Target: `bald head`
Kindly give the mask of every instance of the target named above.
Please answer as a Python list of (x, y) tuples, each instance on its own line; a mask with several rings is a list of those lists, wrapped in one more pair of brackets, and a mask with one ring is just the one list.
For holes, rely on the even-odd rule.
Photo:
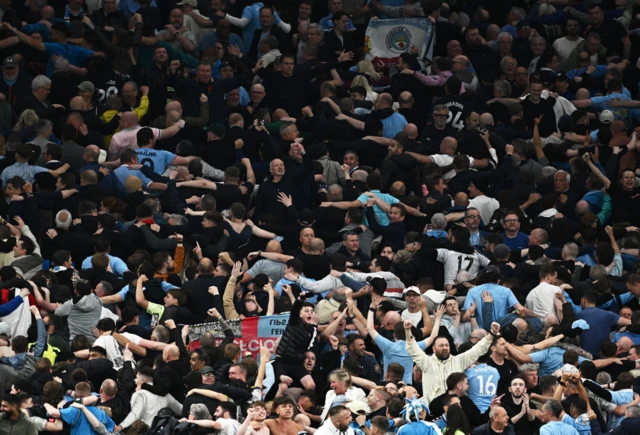
[(138, 119), (135, 113), (133, 112), (126, 112), (122, 114), (121, 119), (121, 123), (125, 126), (124, 128), (132, 127), (138, 125)]
[(89, 145), (84, 149), (83, 158), (86, 162), (94, 162), (98, 160), (100, 154), (100, 150), (98, 146), (94, 145)]
[(325, 249), (325, 245), (323, 240), (319, 238), (315, 238), (311, 240), (310, 246), (311, 250), (315, 253), (321, 253)]
[(489, 125), (493, 126), (494, 124), (494, 119), (491, 113), (484, 113), (480, 115), (480, 125), (483, 126)]
[(214, 265), (212, 261), (208, 258), (204, 257), (199, 263), (198, 266), (198, 270), (199, 274), (206, 275), (210, 275), (212, 274), (214, 269)]
[(411, 123), (409, 123), (403, 128), (403, 132), (406, 134), (409, 139), (416, 139), (418, 135), (418, 129), (416, 125)]
[(171, 101), (165, 105), (165, 114), (167, 114), (173, 111), (177, 111), (181, 113), (182, 113), (182, 106), (180, 102), (178, 101)]
[(379, 105), (380, 109), (381, 108), (391, 107), (393, 104), (393, 97), (388, 93), (383, 93), (378, 96), (378, 97), (377, 101)]
[(167, 125), (171, 125), (175, 123), (180, 120), (181, 116), (181, 113), (177, 111), (171, 111), (166, 115)]
[(385, 314), (385, 315), (383, 319), (383, 324), (385, 329), (389, 330), (393, 330), (396, 324), (397, 324), (402, 321), (401, 316), (398, 312), (394, 311), (390, 311)]
[(619, 353), (628, 352), (634, 345), (634, 343), (632, 339), (628, 337), (624, 336), (623, 335), (616, 343), (618, 350)]
[(460, 192), (455, 195), (454, 200), (454, 206), (459, 207), (457, 206), (464, 207), (468, 206), (469, 202), (468, 196), (465, 192)]
[(69, 106), (71, 110), (75, 110), (84, 111), (86, 108), (86, 104), (82, 96), (75, 96), (77, 97), (73, 97), (70, 101)]
[(581, 215), (586, 213), (590, 211), (589, 203), (585, 200), (581, 200), (576, 203), (576, 214)]
[(443, 154), (447, 154), (452, 155), (456, 153), (457, 147), (458, 144), (456, 139), (448, 136), (443, 139), (441, 143), (441, 151)]
[(167, 346), (166, 346), (163, 351), (163, 359), (166, 363), (167, 362), (173, 361), (178, 359), (180, 354), (179, 349), (176, 345), (172, 344)]
[(282, 248), (280, 242), (276, 240), (272, 240), (268, 242), (268, 243), (265, 250), (267, 252), (280, 253), (282, 252)]

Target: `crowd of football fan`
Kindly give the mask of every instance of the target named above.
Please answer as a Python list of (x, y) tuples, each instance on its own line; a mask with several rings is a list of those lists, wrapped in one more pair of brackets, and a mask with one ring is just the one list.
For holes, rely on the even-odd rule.
[[(0, 179), (6, 197), (0, 203), (0, 435), (65, 432), (70, 434), (373, 435), (587, 435), (640, 433), (640, 164), (635, 128), (640, 124), (640, 1), (494, 0), (297, 0), (267, 5), (255, 0), (0, 0)], [(393, 63), (364, 60), (367, 49), (394, 37), (366, 33), (370, 19), (409, 18), (395, 37), (412, 39), (410, 23), (430, 22), (429, 44), (412, 46)], [(269, 329), (249, 318), (278, 315)]]

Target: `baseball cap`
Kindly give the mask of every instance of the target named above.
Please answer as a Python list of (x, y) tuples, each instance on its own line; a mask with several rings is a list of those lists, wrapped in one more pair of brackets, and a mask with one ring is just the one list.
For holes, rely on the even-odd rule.
[(217, 136), (223, 139), (226, 134), (226, 130), (224, 125), (220, 123), (214, 123), (204, 128), (205, 133), (206, 132), (211, 132)]
[(361, 413), (366, 413), (369, 409), (367, 405), (364, 401), (360, 400), (353, 400), (345, 405), (352, 413), (357, 414), (363, 412)]
[(11, 336), (11, 329), (10, 325), (6, 322), (0, 322), (0, 336), (4, 336), (8, 338), (12, 337)]
[(203, 375), (211, 373), (215, 374), (215, 373), (211, 366), (203, 366), (199, 371), (199, 373)]
[(197, 1), (195, 0), (183, 0), (180, 2), (175, 4), (178, 6), (187, 5), (189, 5), (193, 7), (197, 7), (198, 5)]
[(484, 269), (483, 274), (494, 273), (501, 275), (501, 271), (500, 270), (497, 266), (493, 265), (491, 265)]
[(308, 226), (312, 225), (315, 220), (315, 216), (312, 210), (308, 209), (303, 209), (300, 213), (298, 217), (298, 220), (300, 224), (304, 226)]
[(403, 291), (403, 295), (404, 295), (411, 291), (416, 293), (417, 295), (421, 295), (421, 293), (418, 287), (414, 286), (412, 286), (405, 288)]
[(520, 30), (524, 28), (531, 27), (531, 23), (525, 20), (520, 20), (517, 25), (517, 30)]
[(441, 304), (445, 299), (447, 296), (447, 291), (428, 290), (425, 292), (425, 296), (430, 300), (437, 304)]
[(80, 91), (85, 92), (90, 92), (94, 93), (95, 91), (95, 87), (93, 83), (89, 81), (82, 81), (77, 87)]
[(568, 80), (566, 73), (567, 72), (558, 72), (555, 77), (555, 80), (565, 81), (569, 81)]
[(18, 62), (16, 60), (14, 56), (9, 56), (3, 60), (2, 67), (16, 67), (18, 66)]

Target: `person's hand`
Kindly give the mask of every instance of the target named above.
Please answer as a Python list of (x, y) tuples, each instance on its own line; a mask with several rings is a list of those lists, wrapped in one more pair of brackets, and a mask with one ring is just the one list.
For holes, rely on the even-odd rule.
[(132, 352), (129, 348), (129, 344), (127, 343), (124, 350), (123, 355), (125, 361), (133, 361), (134, 359), (134, 357)]
[(145, 275), (143, 274), (138, 277), (138, 282), (144, 283), (150, 279)]
[(110, 170), (109, 169), (105, 167), (101, 167), (99, 170), (100, 173), (104, 175), (102, 176), (106, 176), (110, 174)]
[(203, 93), (201, 94), (199, 99), (201, 103), (207, 103), (208, 101), (208, 96)]
[(261, 69), (264, 68), (264, 59), (263, 61), (262, 59), (258, 61), (256, 65), (253, 69), (254, 74), (255, 73)]
[(358, 414), (357, 418), (356, 416), (356, 421), (360, 426), (364, 426), (366, 422), (367, 418), (368, 417), (364, 414)]
[(175, 321), (172, 319), (168, 319), (164, 321), (165, 325), (168, 329), (174, 329), (176, 326)]
[(229, 45), (227, 48), (227, 53), (233, 56), (235, 56), (242, 59), (243, 55), (241, 51), (237, 45)]
[(477, 307), (477, 305), (476, 304), (472, 302), (470, 305), (469, 309), (467, 311), (469, 312), (470, 316), (473, 316), (475, 314)]
[(495, 334), (499, 333), (500, 331), (500, 324), (496, 322), (492, 322), (491, 327), (491, 331)]
[(481, 296), (484, 303), (492, 303), (494, 300), (490, 293), (486, 290), (482, 292)]
[(232, 272), (232, 276), (236, 278), (237, 279), (242, 273), (241, 269), (242, 263), (240, 262), (236, 262), (233, 267)]
[(90, 18), (90, 17), (86, 16), (83, 16), (81, 21), (90, 28), (93, 29), (94, 27), (92, 22)]
[(404, 329), (411, 329), (413, 325), (411, 320), (409, 319), (408, 319), (404, 321)]
[[(212, 317), (216, 319), (220, 319), (222, 317), (216, 308), (212, 308), (207, 311), (207, 314)], [(211, 287), (210, 288), (211, 290)], [(216, 289), (217, 291), (217, 288)]]
[(271, 353), (269, 349), (265, 346), (261, 345), (260, 348), (259, 354), (260, 354), (261, 361), (269, 361), (271, 357)]
[(219, 290), (217, 286), (212, 286), (208, 287), (208, 293), (215, 296), (215, 295), (219, 295)]
[(172, 37), (177, 33), (177, 29), (171, 24), (168, 24), (164, 26), (166, 30), (170, 33)]
[[(38, 307), (34, 305), (33, 305), (29, 307), (29, 311), (35, 316), (36, 319), (42, 318), (41, 317)], [(22, 295), (22, 291), (21, 289), (21, 293)]]
[(539, 117), (535, 117), (534, 120), (534, 126), (539, 126), (540, 123), (544, 116), (545, 115), (540, 115)]
[(20, 297), (22, 298), (27, 297), (30, 293), (30, 291), (26, 288), (22, 288), (20, 292)]
[(522, 397), (522, 402), (526, 410), (529, 410), (530, 405), (530, 401), (529, 396), (527, 393), (524, 393)]
[(313, 117), (313, 112), (311, 108), (312, 107), (306, 106), (301, 110), (302, 114), (308, 117)]
[(334, 335), (331, 335), (329, 338), (330, 344), (333, 350), (337, 350), (338, 348), (339, 343), (339, 339)]
[(491, 401), (490, 406), (491, 408), (496, 407), (501, 405), (501, 400), (503, 396), (504, 398), (504, 394), (499, 396), (494, 396), (494, 397)]
[(243, 139), (240, 138), (235, 140), (234, 145), (236, 150), (242, 149), (244, 145), (244, 143)]
[(177, 71), (181, 64), (180, 60), (172, 60), (169, 67), (172, 74), (175, 74)]
[(53, 240), (54, 239), (59, 235), (55, 229), (48, 229), (46, 233), (49, 238)]
[(292, 295), (292, 291), (291, 286), (287, 284), (283, 284), (282, 287), (283, 292), (287, 294), (288, 295)]
[(564, 293), (563, 291), (559, 291), (555, 293), (555, 297), (560, 301), (563, 303), (567, 302), (566, 301), (566, 297), (565, 299)]
[(446, 311), (446, 308), (444, 304), (440, 304), (442, 305), (439, 305), (435, 313), (435, 317), (437, 321), (438, 320), (442, 318)]
[(605, 231), (609, 237), (613, 238), (614, 236), (614, 231), (612, 226), (606, 226), (605, 229)]
[(160, 227), (159, 225), (154, 223), (150, 225), (150, 229), (155, 232), (159, 232), (160, 231)]
[(293, 383), (293, 379), (290, 377), (285, 375), (281, 375), (280, 378), (280, 382), (282, 382), (288, 385), (289, 386)]
[(18, 229), (22, 229), (25, 225), (24, 221), (23, 220), (20, 216), (16, 215), (15, 217), (14, 215), (14, 219), (17, 223), (17, 225), (16, 225)]
[[(74, 408), (80, 409), (84, 409), (86, 407), (82, 404), (77, 402), (71, 402), (70, 406)], [(85, 18), (87, 18), (86, 16)], [(84, 19), (83, 20), (84, 22)]]
[(588, 419), (591, 420), (595, 420), (597, 419), (597, 415), (596, 414), (593, 410), (589, 410), (587, 414)]
[(346, 52), (343, 50), (338, 57), (338, 61), (340, 62), (344, 62), (352, 60), (354, 56), (354, 53), (352, 52)]
[(197, 258), (201, 259), (203, 254), (202, 255), (202, 250), (199, 244), (199, 242), (196, 242), (196, 246), (194, 247), (193, 252), (196, 256)]
[(541, 199), (541, 195), (538, 193), (531, 193), (529, 196), (528, 202), (532, 204), (536, 202)]
[(278, 202), (282, 203), (287, 208), (292, 206), (292, 199), (291, 195), (287, 195), (287, 194), (283, 192), (279, 192), (278, 197)]

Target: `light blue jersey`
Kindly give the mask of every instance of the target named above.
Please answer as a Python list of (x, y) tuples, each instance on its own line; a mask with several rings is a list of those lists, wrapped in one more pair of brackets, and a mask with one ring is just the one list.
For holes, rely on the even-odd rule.
[(483, 414), (490, 406), (491, 401), (496, 394), (498, 383), (500, 379), (500, 375), (497, 369), (484, 363), (468, 369), (464, 372), (467, 376), (469, 384), (468, 396)]
[(142, 148), (137, 150), (139, 163), (148, 167), (161, 176), (167, 167), (171, 165), (177, 156), (170, 152), (163, 150), (158, 150), (150, 148)]
[[(550, 375), (563, 366), (563, 356), (566, 350), (560, 347), (553, 347), (530, 354), (531, 362), (534, 364), (540, 364), (539, 369), (539, 376), (542, 377)], [(579, 363), (581, 363), (587, 359), (580, 356), (578, 358)]]

